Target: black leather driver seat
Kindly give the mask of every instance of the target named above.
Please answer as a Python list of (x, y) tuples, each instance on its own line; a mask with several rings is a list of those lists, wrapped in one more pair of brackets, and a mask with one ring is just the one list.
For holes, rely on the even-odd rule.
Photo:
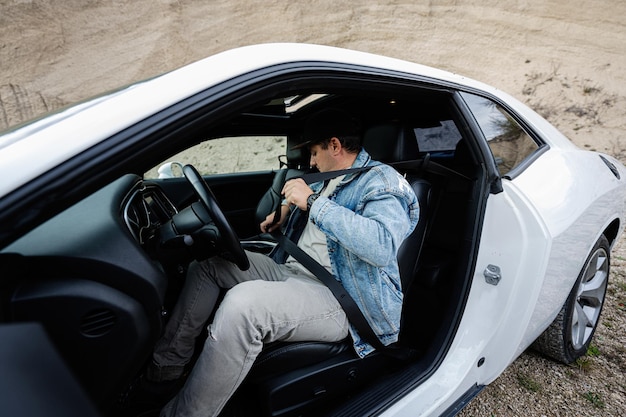
[[(360, 360), (352, 349), (352, 341), (347, 339), (339, 343), (317, 342), (287, 343), (276, 343), (266, 347), (258, 358), (242, 388), (249, 394), (255, 393), (258, 397), (256, 405), (263, 408), (266, 415), (276, 416), (297, 415), (302, 408), (309, 407), (357, 388), (394, 365), (397, 360), (387, 355), (375, 352)], [(388, 163), (419, 159), (419, 150), (413, 130), (397, 124), (390, 124), (373, 126), (364, 134), (363, 145), (375, 160)], [(428, 182), (411, 173), (405, 173), (419, 200), (421, 213), (419, 222), (412, 234), (401, 245), (398, 257), (403, 288), (408, 288), (415, 274), (420, 251), (425, 233), (431, 189)]]
[(302, 175), (305, 171), (309, 169), (310, 160), (310, 156), (306, 147), (293, 149), (301, 139), (296, 137), (289, 137), (287, 141), (286, 160), (283, 167), (276, 171), (271, 187), (261, 198), (257, 206), (256, 215), (255, 213), (257, 224), (265, 219), (268, 213), (276, 209), (282, 198), (280, 194), (284, 183), (288, 180), (296, 177)]
[[(284, 183), (288, 180), (302, 175), (309, 169), (310, 155), (305, 146), (304, 148), (292, 149), (302, 140), (298, 137), (288, 137), (286, 155), (286, 162), (282, 162), (280, 168), (275, 173), (271, 186), (260, 199), (255, 212), (255, 224), (259, 224), (264, 221), (267, 215), (275, 210), (279, 206), (282, 199), (281, 193)], [(241, 240), (242, 247), (247, 250), (269, 254), (276, 244), (273, 239), (269, 240), (267, 234), (251, 236)]]

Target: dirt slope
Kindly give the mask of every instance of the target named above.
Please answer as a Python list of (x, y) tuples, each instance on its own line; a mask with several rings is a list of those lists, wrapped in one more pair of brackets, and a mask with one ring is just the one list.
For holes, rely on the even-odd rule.
[[(346, 2), (323, 0), (259, 1), (227, 0), (200, 1), (170, 0), (67, 0), (59, 3), (47, 0), (0, 0), (0, 130), (54, 109), (116, 87), (156, 75), (223, 50), (254, 43), (285, 41), (327, 44), (383, 54), (446, 69), (492, 84), (528, 103), (554, 123), (579, 146), (608, 152), (626, 161), (626, 23), (626, 2), (615, 0), (433, 0), (420, 2), (392, 0), (380, 4), (361, 0)], [(615, 267), (604, 317), (596, 342), (599, 354), (574, 367), (558, 366), (533, 354), (524, 354), (465, 410), (463, 415), (560, 416), (626, 415), (625, 314), (626, 291), (623, 242), (614, 254)]]

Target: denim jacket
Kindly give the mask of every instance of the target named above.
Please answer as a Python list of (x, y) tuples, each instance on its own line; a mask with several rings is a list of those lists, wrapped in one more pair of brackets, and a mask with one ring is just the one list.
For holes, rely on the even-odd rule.
[[(391, 167), (373, 160), (366, 151), (362, 150), (351, 167), (356, 168), (372, 165), (367, 171), (347, 175), (329, 197), (319, 197), (312, 205), (307, 218), (325, 233), (333, 275), (340, 281), (346, 290), (354, 299), (382, 343), (386, 345), (398, 341), (403, 297), (397, 259), (398, 248), (415, 226), (419, 216), (419, 203), (409, 183)], [(302, 211), (295, 209), (286, 226), (286, 234), (292, 241), (297, 242), (305, 223), (297, 218), (304, 218)], [(375, 349), (359, 337), (355, 329), (350, 327), (356, 353), (362, 358)], [(273, 255), (276, 262), (285, 262), (286, 256), (279, 251)], [(321, 190), (323, 182), (311, 184), (311, 188), (315, 193)]]

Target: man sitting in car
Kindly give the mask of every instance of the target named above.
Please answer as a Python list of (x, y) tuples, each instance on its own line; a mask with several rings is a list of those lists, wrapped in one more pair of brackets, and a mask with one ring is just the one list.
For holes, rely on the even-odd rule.
[[(193, 355), (196, 338), (215, 309), (221, 289), (228, 290), (222, 302), (218, 305), (203, 348), (183, 388), (162, 410), (161, 416), (200, 416), (217, 415), (245, 377), (265, 344), (276, 341), (340, 341), (351, 335), (357, 355), (363, 357), (374, 350), (351, 326), (339, 302), (320, 280), (291, 256), (278, 249), (271, 257), (247, 251), (251, 267), (244, 272), (228, 260), (218, 257), (192, 263), (181, 295), (162, 337), (156, 346), (147, 376), (152, 382), (180, 379)], [(314, 115), (307, 121), (303, 136), (311, 153), (310, 165), (323, 172), (365, 167), (369, 169), (341, 175), (327, 181), (308, 185), (301, 179), (290, 180), (284, 186), (280, 220), (274, 224), (274, 214), (269, 214), (259, 227), (266, 232), (276, 231), (286, 220), (286, 235), (337, 278), (356, 302), (383, 345), (394, 343), (398, 338), (403, 297), (397, 261), (398, 248), (417, 223), (419, 212), (418, 202), (410, 186), (393, 168), (373, 160), (362, 147), (359, 125), (345, 113), (337, 110), (325, 110)]]

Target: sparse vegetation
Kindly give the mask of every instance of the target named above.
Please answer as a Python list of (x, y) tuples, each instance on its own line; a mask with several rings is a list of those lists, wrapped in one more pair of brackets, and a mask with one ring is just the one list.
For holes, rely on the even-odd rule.
[[(574, 131), (578, 131), (584, 128), (603, 124), (601, 117), (602, 113), (616, 104), (617, 95), (605, 93), (602, 87), (588, 79), (582, 79), (575, 77), (571, 79), (567, 75), (560, 73), (558, 67), (553, 66), (551, 70), (545, 73), (535, 72), (526, 75), (526, 82), (521, 93), (529, 97), (529, 103), (538, 113), (558, 126), (560, 125), (559, 121), (566, 121), (568, 126)], [(574, 120), (563, 120), (563, 116), (568, 114), (574, 116)], [(540, 97), (550, 97), (551, 102), (546, 104)], [(547, 90), (551, 92), (547, 94), (541, 90)]]
[(594, 407), (602, 409), (606, 406), (605, 405), (604, 401), (600, 395), (596, 393), (589, 391), (585, 393), (584, 392), (583, 397), (591, 403)]
[(521, 373), (517, 375), (517, 379), (520, 385), (521, 386), (529, 391), (533, 392), (537, 392), (541, 391), (541, 384), (528, 375)]
[(590, 370), (592, 366), (592, 362), (590, 358), (586, 356), (585, 356), (578, 358), (575, 362), (575, 364), (581, 372), (586, 372)]
[(590, 344), (586, 354), (591, 357), (596, 357), (600, 355), (600, 351), (598, 347), (593, 344)]

